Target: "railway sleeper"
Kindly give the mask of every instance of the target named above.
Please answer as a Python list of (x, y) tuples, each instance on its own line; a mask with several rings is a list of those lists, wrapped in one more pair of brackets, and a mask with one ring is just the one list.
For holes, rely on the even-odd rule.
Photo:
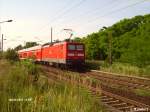
[[(150, 87), (147, 87), (148, 85), (142, 84), (137, 82), (137, 83), (136, 82), (133, 82), (131, 80), (129, 81), (129, 80), (121, 80), (117, 78), (104, 77), (103, 75), (102, 77), (99, 77), (95, 75), (95, 76), (97, 79), (107, 82), (107, 83), (110, 83), (113, 82), (114, 83), (115, 82), (115, 83), (119, 83), (121, 85), (125, 86), (128, 85), (127, 87), (132, 87), (133, 88), (136, 89), (136, 88), (141, 88), (142, 87), (143, 88), (144, 87), (144, 88), (150, 88)], [(119, 80), (120, 82), (118, 82)], [(103, 77), (103, 78), (102, 77)]]
[(146, 85), (138, 85), (143, 88), (144, 86), (144, 88), (148, 86)]
[[(101, 81), (107, 83), (119, 84), (123, 86), (126, 86), (126, 87), (134, 89), (133, 88), (136, 89), (136, 88), (139, 88), (139, 84), (131, 84), (131, 83), (126, 83), (126, 82), (119, 82), (114, 80), (108, 80), (108, 79), (101, 79)], [(99, 79), (100, 80), (100, 79)]]
[(125, 106), (117, 108), (117, 109), (125, 111), (126, 110), (130, 110), (136, 106), (130, 105), (132, 106), (126, 105), (128, 106)]
[(150, 89), (150, 86), (145, 86), (147, 87), (143, 87), (146, 89)]
[(113, 104), (111, 105), (115, 107), (121, 106), (123, 106), (127, 105), (127, 103), (122, 102)]
[(119, 102), (119, 100), (114, 100), (105, 102), (107, 104), (115, 104), (113, 103), (118, 104)]
[(102, 102), (111, 101), (115, 100), (113, 99), (115, 98), (107, 98), (105, 99), (101, 99)]
[(101, 98), (105, 98), (109, 97), (104, 95), (102, 96), (101, 97)]

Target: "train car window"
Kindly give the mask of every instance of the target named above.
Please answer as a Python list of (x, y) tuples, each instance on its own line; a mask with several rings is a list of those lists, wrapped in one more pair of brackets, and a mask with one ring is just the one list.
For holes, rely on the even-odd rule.
[(76, 48), (78, 50), (83, 50), (83, 45), (77, 45)]
[(75, 50), (75, 45), (68, 45), (68, 50)]

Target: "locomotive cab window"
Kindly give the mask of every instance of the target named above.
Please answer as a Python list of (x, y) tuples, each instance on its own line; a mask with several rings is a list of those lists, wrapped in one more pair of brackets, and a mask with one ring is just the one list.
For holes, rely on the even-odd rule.
[(76, 48), (78, 50), (83, 50), (83, 45), (77, 45)]
[(68, 50), (75, 50), (75, 45), (68, 45)]

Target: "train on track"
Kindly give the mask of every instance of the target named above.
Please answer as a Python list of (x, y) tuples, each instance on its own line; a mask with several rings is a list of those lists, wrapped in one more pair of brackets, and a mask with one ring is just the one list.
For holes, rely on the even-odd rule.
[(41, 63), (53, 65), (60, 67), (67, 67), (65, 66), (78, 67), (83, 66), (85, 62), (85, 48), (84, 44), (76, 42), (67, 41), (64, 41), (60, 42), (52, 43), (41, 45), (36, 46), (29, 48), (23, 49), (18, 51), (19, 58), (22, 60), (23, 59), (32, 59), (36, 62)]

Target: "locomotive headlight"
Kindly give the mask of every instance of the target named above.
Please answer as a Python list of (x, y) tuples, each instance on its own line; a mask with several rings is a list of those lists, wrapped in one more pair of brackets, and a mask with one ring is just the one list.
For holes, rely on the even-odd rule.
[(82, 53), (78, 54), (78, 56), (85, 56), (83, 55), (85, 54)]
[(74, 53), (68, 53), (68, 56), (74, 56)]

